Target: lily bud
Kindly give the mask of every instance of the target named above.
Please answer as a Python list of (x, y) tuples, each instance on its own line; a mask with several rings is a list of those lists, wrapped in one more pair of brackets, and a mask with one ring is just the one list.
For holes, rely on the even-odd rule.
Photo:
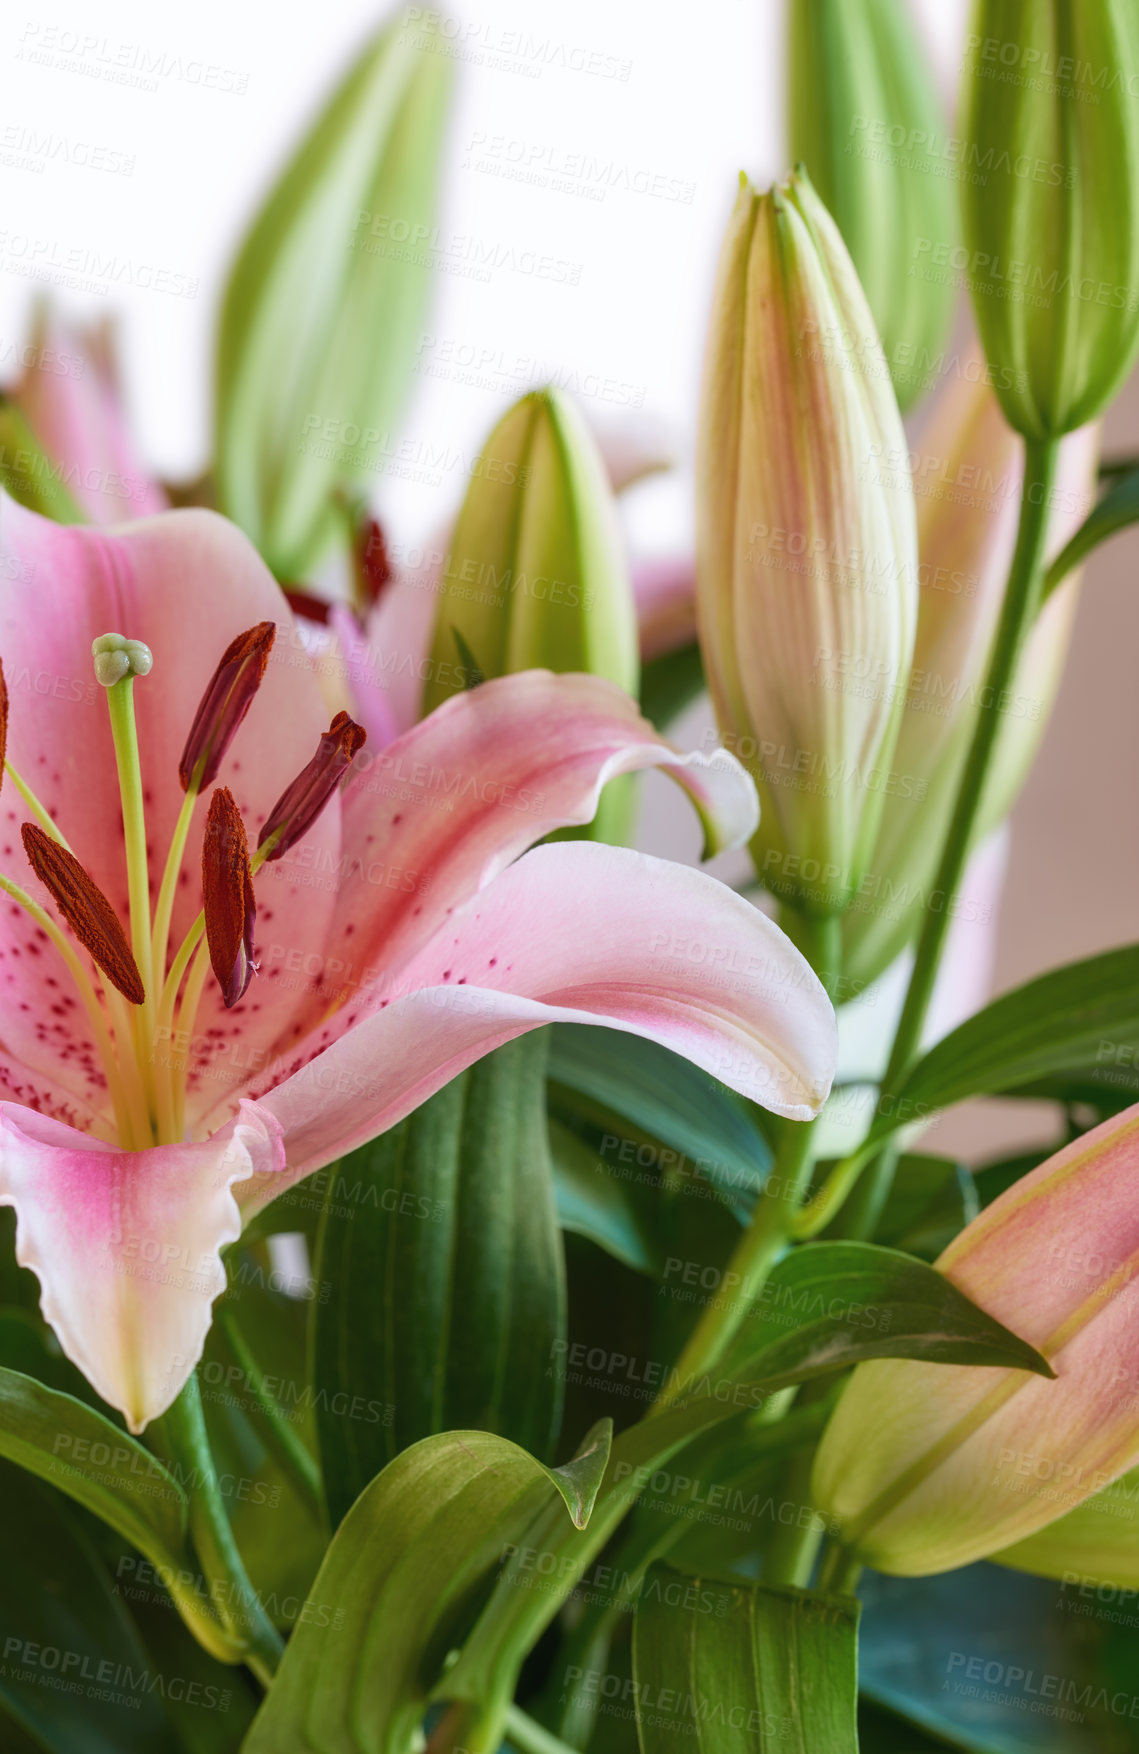
[(706, 365), (698, 459), (697, 602), (705, 669), (724, 740), (756, 780), (764, 811), (752, 848), (760, 875), (777, 894), (815, 912), (841, 912), (860, 883), (876, 833), (912, 656), (917, 604), (917, 553), (913, 494), (908, 470), (886, 479), (875, 460), (906, 452), (901, 422), (871, 315), (837, 227), (801, 173), (764, 196), (743, 184), (721, 256)]
[[(918, 932), (935, 883), (941, 850), (979, 710), (996, 627), (1016, 539), (1024, 473), (1024, 448), (1007, 423), (982, 373), (946, 383), (911, 455), (882, 460), (884, 474), (911, 467), (916, 486), (920, 582), (917, 635), (902, 719), (863, 903), (844, 917), (844, 970), (862, 984), (878, 977)], [(1079, 575), (1073, 572), (1045, 604), (1027, 639), (1005, 704), (973, 844), (980, 845), (1008, 814), (1032, 765), (1058, 689), (1078, 599)], [(1053, 487), (1046, 551), (1056, 553), (1094, 505), (1100, 430), (1094, 424), (1063, 440)]]
[(305, 834), (321, 812), (366, 740), (366, 732), (343, 711), (336, 714), (327, 733), (321, 737), (316, 754), (272, 807), (258, 838), (258, 849), (265, 849), (262, 856), (265, 863), (280, 858)]
[(1135, 1390), (1139, 1342), (1134, 1315), (1136, 1262), (1139, 1258), (1139, 1111), (1138, 1104), (1079, 1138), (1010, 1188), (958, 1235), (936, 1266), (977, 1304), (1038, 1349), (1056, 1372), (1053, 1380), (1017, 1371), (890, 1360), (858, 1366), (842, 1395), (818, 1449), (812, 1490), (819, 1509), (837, 1519), (845, 1542), (864, 1563), (889, 1573), (919, 1576), (954, 1568), (1022, 1542), (1109, 1485), (1139, 1462), (1139, 1415)]
[[(1077, 1582), (1082, 1588), (1089, 1584), (1133, 1593), (1139, 1589), (1139, 1471), (1133, 1470), (1023, 1541), (990, 1556), (996, 1563), (1037, 1575)], [(1128, 1379), (1134, 1399), (1137, 1385), (1133, 1371), (1118, 1367)]]
[(949, 135), (922, 47), (902, 0), (795, 0), (788, 10), (791, 162), (802, 162), (843, 236), (876, 323), (900, 405), (906, 407), (920, 394), (952, 324), (955, 298), (954, 281), (927, 278), (913, 270), (928, 250), (952, 247), (956, 237), (954, 182), (946, 176)]
[(467, 685), (457, 635), (485, 679), (532, 668), (594, 673), (636, 694), (638, 679), (636, 611), (613, 500), (599, 446), (573, 402), (551, 388), (530, 393), (514, 404), (490, 435), (459, 514), (437, 585), (438, 607), (423, 709), (426, 714)]
[(319, 117), (266, 202), (240, 251), (224, 297), (217, 361), (217, 483), (221, 509), (245, 529), (279, 577), (302, 579), (343, 524), (338, 497), (355, 498), (373, 480), (379, 445), (397, 419), (408, 390), (432, 274), (434, 213), (451, 66), (429, 14), (413, 29), (397, 17), (367, 45)]
[(964, 267), (993, 380), (1009, 423), (1025, 436), (1044, 438), (1072, 431), (1100, 414), (1130, 371), (1139, 341), (1139, 17), (1131, 0), (980, 0), (973, 14), (965, 79), (964, 163), (986, 173), (962, 183), (963, 261), (925, 256), (927, 271), (954, 283)]

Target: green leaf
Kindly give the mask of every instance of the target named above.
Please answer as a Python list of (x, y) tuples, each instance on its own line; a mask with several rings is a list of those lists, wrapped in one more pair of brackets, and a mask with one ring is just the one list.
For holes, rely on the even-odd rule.
[(976, 1095), (998, 1094), (1052, 1074), (1088, 1071), (1114, 1060), (1133, 1067), (1139, 1044), (1139, 946), (1131, 945), (1053, 970), (993, 1002), (942, 1039), (907, 1075), (889, 1109), (876, 1119), (871, 1137), (876, 1140), (886, 1137), (898, 1127)]
[(607, 1422), (590, 1433), (575, 1459), (564, 1468), (548, 1469), (510, 1441), (481, 1431), (454, 1432), (427, 1438), (399, 1456), (362, 1494), (339, 1527), (313, 1587), (312, 1600), (339, 1604), (344, 1625), (333, 1628), (303, 1619), (285, 1651), (281, 1669), (245, 1745), (245, 1754), (401, 1754), (414, 1748), (432, 1682), (475, 1615), (494, 1571), (545, 1505), (555, 1505), (559, 1519), (581, 1529), (588, 1521), (609, 1454), (611, 1428)]
[[(586, 1102), (618, 1116), (668, 1148), (656, 1166), (660, 1173), (699, 1174), (749, 1211), (771, 1165), (771, 1149), (738, 1098), (690, 1062), (655, 1043), (617, 1031), (573, 1025), (552, 1026), (549, 1071), (554, 1112)], [(620, 1139), (612, 1140), (617, 1173), (621, 1170)]]
[(280, 578), (299, 580), (318, 561), (336, 528), (336, 499), (372, 485), (385, 457), (380, 445), (395, 426), (411, 384), (436, 251), (432, 234), (452, 63), (426, 11), (418, 27), (398, 15), (368, 42), (322, 110), (256, 218), (234, 263), (221, 314), (217, 368), (217, 483), (221, 508), (246, 530)]
[(674, 720), (704, 691), (705, 683), (702, 656), (698, 642), (664, 654), (645, 663), (641, 672), (640, 703), (643, 714), (659, 729), (664, 729)]
[(557, 1217), (561, 1227), (590, 1239), (616, 1259), (638, 1271), (658, 1278), (665, 1259), (658, 1235), (659, 1219), (657, 1189), (619, 1180), (593, 1146), (568, 1127), (551, 1118), (548, 1130), (555, 1177)]
[(0, 1368), (0, 1454), (40, 1477), (89, 1509), (156, 1563), (177, 1568), (186, 1563), (187, 1496), (176, 1480), (147, 1449), (91, 1408), (16, 1371)]
[(1023, 1369), (1052, 1378), (1051, 1366), (1034, 1348), (997, 1322), (933, 1267), (896, 1250), (859, 1242), (839, 1241), (807, 1244), (790, 1252), (772, 1272), (721, 1365), (729, 1375), (802, 1380), (870, 1358), (904, 1357), (943, 1363)]
[(686, 1754), (706, 1743), (720, 1754), (736, 1754), (783, 1745), (828, 1754), (859, 1754), (856, 1727), (858, 1601), (790, 1588), (716, 1586), (715, 1613), (703, 1604), (713, 1595), (708, 1580), (656, 1564), (649, 1572), (633, 1626), (633, 1668), (640, 1754)]
[[(865, 1696), (957, 1747), (983, 1754), (1134, 1754), (1136, 1718), (1129, 1716), (1136, 1695), (1134, 1634), (1102, 1617), (1069, 1612), (1054, 1584), (981, 1563), (938, 1576), (901, 1579), (865, 1573), (860, 1588), (864, 1609), (860, 1642), (861, 1683)], [(905, 1754), (922, 1743), (895, 1743)]]
[(545, 1031), (531, 1032), (483, 1059), (387, 1134), (345, 1159), (328, 1183), (315, 1277), (331, 1289), (327, 1302), (314, 1304), (314, 1354), (318, 1429), (329, 1513), (334, 1527), (373, 1476), (396, 1454), (427, 1435), (470, 1426), (498, 1432), (538, 1454), (546, 1453), (556, 1432), (561, 1384), (551, 1365), (564, 1330), (564, 1272), (545, 1119)]
[(1049, 566), (1045, 575), (1042, 602), (1093, 549), (1116, 533), (1139, 520), (1139, 471), (1124, 474), (1115, 480)]
[(39, 1749), (55, 1754), (168, 1754), (170, 1732), (162, 1705), (162, 1682), (156, 1676), (130, 1616), (111, 1584), (79, 1518), (54, 1495), (16, 1468), (0, 1462), (0, 1492), (5, 1506), (4, 1563), (0, 1570), (0, 1619), (4, 1633), (0, 1664), (0, 1746), (10, 1747), (2, 1717), (5, 1711)]
[(909, 1153), (899, 1159), (888, 1199), (875, 1232), (877, 1242), (931, 1262), (978, 1213), (980, 1205), (973, 1178), (963, 1164), (951, 1158)]
[[(640, 1470), (660, 1467), (690, 1440), (749, 1407), (762, 1407), (770, 1392), (873, 1358), (892, 1356), (1052, 1372), (1044, 1358), (970, 1302), (956, 1287), (926, 1264), (872, 1244), (814, 1243), (796, 1249), (776, 1268), (734, 1347), (719, 1366), (702, 1377), (665, 1385), (689, 1398), (624, 1431), (615, 1443), (590, 1526), (583, 1534), (567, 1529), (546, 1513), (527, 1534), (527, 1547), (568, 1590), (596, 1556), (640, 1493)], [(511, 1698), (521, 1662), (558, 1609), (557, 1594), (537, 1594), (528, 1588), (526, 1556), (509, 1560), (459, 1659), (437, 1688), (440, 1697), (474, 1702)]]

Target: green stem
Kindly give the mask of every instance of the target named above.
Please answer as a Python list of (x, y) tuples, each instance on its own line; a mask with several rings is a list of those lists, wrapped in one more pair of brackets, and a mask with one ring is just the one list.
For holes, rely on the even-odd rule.
[(283, 1644), (247, 1574), (231, 1530), (210, 1447), (196, 1374), (192, 1374), (159, 1424), (190, 1500), (190, 1532), (213, 1600), (227, 1632), (240, 1644), (244, 1660), (263, 1686), (268, 1687), (281, 1659)]
[(578, 1754), (569, 1745), (550, 1732), (514, 1704), (506, 1710), (504, 1727), (507, 1736), (526, 1754)]
[[(1001, 703), (1013, 681), (1023, 645), (1039, 606), (1052, 485), (1057, 467), (1059, 440), (1026, 439), (1023, 493), (1017, 539), (970, 748), (959, 784), (931, 898), (940, 896), (942, 905), (926, 909), (910, 980), (882, 1086), (883, 1094), (894, 1096), (919, 1047), (951, 917), (951, 903), (960, 886), (972, 847), (1002, 720)], [(847, 1222), (855, 1227), (851, 1234), (869, 1234), (892, 1180), (896, 1156), (884, 1152), (862, 1178)]]
[[(794, 1222), (814, 1169), (814, 1123), (787, 1122), (780, 1138), (771, 1175), (762, 1192), (750, 1223), (736, 1247), (721, 1282), (739, 1287), (739, 1295), (713, 1299), (707, 1304), (676, 1365), (675, 1371), (655, 1404), (655, 1411), (666, 1407), (685, 1394), (691, 1382), (705, 1373), (723, 1356), (794, 1233)], [(790, 933), (830, 994), (838, 987), (841, 951), (841, 920), (836, 916), (821, 918), (800, 913), (792, 917)]]
[(840, 1544), (836, 1543), (828, 1547), (820, 1573), (818, 1588), (824, 1593), (837, 1594), (854, 1594), (863, 1568), (850, 1552)]
[(248, 1346), (231, 1311), (221, 1310), (217, 1318), (236, 1361), (243, 1371), (245, 1380), (263, 1423), (264, 1434), (271, 1449), (289, 1473), (303, 1498), (320, 1522), (325, 1521), (319, 1468), (298, 1433), (288, 1421), (279, 1404), (269, 1389), (265, 1377)]

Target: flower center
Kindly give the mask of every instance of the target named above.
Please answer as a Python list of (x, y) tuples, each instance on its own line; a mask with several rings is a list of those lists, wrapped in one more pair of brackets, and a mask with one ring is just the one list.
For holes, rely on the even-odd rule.
[[(114, 1125), (93, 1128), (131, 1151), (183, 1140), (189, 1055), (169, 1052), (175, 1041), (190, 1041), (211, 965), (227, 1008), (239, 1003), (256, 968), (252, 949), (255, 914), (253, 878), (262, 865), (281, 856), (307, 832), (346, 773), (365, 733), (341, 712), (321, 740), (316, 755), (274, 804), (251, 859), (238, 809), (225, 787), (213, 792), (203, 846), (203, 906), (166, 969), (174, 904), (196, 801), (214, 776), (261, 683), (276, 632), (268, 621), (230, 642), (201, 701), (178, 768), (184, 796), (152, 912), (144, 799), (133, 693), (135, 678), (148, 675), (153, 659), (144, 643), (111, 633), (96, 640), (92, 649), (96, 678), (106, 691), (122, 812), (129, 912), (127, 930), (36, 794), (7, 758), (8, 696), (0, 666), (0, 777), (12, 782), (34, 820), (20, 830), (29, 861), (69, 930), (70, 938), (43, 907), (8, 877), (0, 873), (0, 889), (29, 914), (61, 956), (86, 1013), (114, 1111)], [(90, 974), (72, 939), (86, 952), (95, 968)]]

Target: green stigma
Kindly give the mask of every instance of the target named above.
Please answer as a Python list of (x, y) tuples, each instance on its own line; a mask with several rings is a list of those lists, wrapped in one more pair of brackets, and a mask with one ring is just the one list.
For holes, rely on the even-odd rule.
[(153, 656), (148, 646), (139, 640), (129, 639), (117, 633), (109, 633), (95, 639), (91, 645), (96, 679), (105, 688), (111, 688), (128, 676), (146, 676), (152, 668)]

